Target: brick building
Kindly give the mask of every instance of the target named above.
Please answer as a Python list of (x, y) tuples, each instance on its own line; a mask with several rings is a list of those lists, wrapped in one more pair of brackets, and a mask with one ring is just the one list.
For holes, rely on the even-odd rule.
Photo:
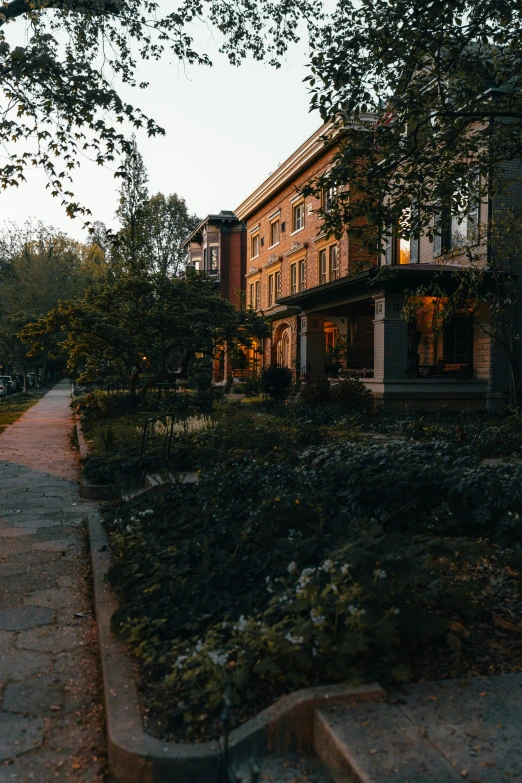
[[(213, 279), (220, 294), (237, 306), (241, 305), (245, 283), (246, 261), (246, 225), (231, 211), (222, 211), (218, 214), (211, 214), (204, 218), (185, 241), (183, 246), (187, 251), (187, 260), (188, 266), (205, 273)], [(216, 360), (214, 371), (214, 380), (223, 380), (232, 372), (231, 359), (225, 350)]]
[[(254, 369), (274, 363), (292, 368), (298, 376), (322, 375), (336, 347), (342, 345), (343, 365), (361, 376), (380, 404), (428, 408), (441, 407), (496, 410), (505, 405), (510, 376), (504, 359), (487, 333), (490, 326), (484, 307), (478, 313), (460, 312), (439, 328), (437, 321), (441, 300), (426, 296), (414, 322), (408, 323), (403, 318), (404, 293), (429, 284), (441, 274), (451, 288), (454, 270), (469, 263), (465, 251), (472, 247), (474, 256), (485, 264), (488, 254), (486, 226), (507, 207), (486, 194), (473, 215), (448, 219), (432, 242), (426, 235), (419, 240), (404, 241), (390, 235), (384, 256), (369, 258), (346, 233), (339, 241), (323, 232), (320, 208), (326, 211), (333, 194), (324, 192), (320, 199), (300, 195), (301, 186), (326, 170), (331, 163), (335, 141), (327, 142), (329, 125), (321, 127), (235, 210), (235, 215), (246, 227), (246, 303), (262, 313), (272, 322), (272, 336), (249, 355), (249, 365)], [(384, 280), (379, 268), (387, 265), (396, 267), (393, 275)], [(520, 205), (521, 193), (510, 195)]]

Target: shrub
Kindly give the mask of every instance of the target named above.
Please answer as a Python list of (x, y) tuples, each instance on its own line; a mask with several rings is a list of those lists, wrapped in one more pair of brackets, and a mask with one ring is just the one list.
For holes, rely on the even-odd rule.
[(330, 388), (330, 401), (352, 412), (368, 413), (372, 411), (373, 407), (373, 395), (360, 378), (353, 377), (341, 380)]
[(255, 397), (259, 394), (260, 390), (260, 380), (256, 377), (247, 377), (244, 382), (245, 393), (247, 397)]
[(298, 397), (298, 403), (312, 408), (324, 405), (329, 403), (331, 398), (330, 384), (327, 378), (323, 376), (309, 378), (301, 387)]
[(285, 367), (279, 367), (274, 365), (267, 368), (263, 368), (260, 375), (260, 382), (262, 391), (273, 399), (286, 399), (290, 391), (292, 383), (292, 373), (290, 369)]

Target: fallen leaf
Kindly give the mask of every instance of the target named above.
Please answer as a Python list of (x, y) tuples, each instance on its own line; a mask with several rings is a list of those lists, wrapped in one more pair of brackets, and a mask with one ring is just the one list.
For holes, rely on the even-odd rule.
[(512, 630), (516, 632), (522, 632), (522, 628), (519, 627), (514, 624), (504, 619), (498, 614), (493, 614), (494, 622), (502, 628)]
[(498, 650), (509, 654), (511, 651), (505, 646), (500, 643), (493, 640), (487, 640), (487, 645), (492, 649)]
[(450, 626), (451, 630), (457, 633), (465, 638), (468, 638), (470, 634), (463, 624), (457, 621), (453, 621)]

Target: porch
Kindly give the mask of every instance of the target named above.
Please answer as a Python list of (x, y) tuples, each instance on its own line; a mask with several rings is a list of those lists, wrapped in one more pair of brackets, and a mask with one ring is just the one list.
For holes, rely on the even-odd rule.
[[(505, 380), (499, 371), (495, 377), (494, 349), (491, 338), (475, 325), (472, 312), (457, 313), (450, 319), (441, 319), (440, 298), (427, 296), (420, 300), (415, 317), (407, 323), (403, 314), (406, 292), (435, 274), (435, 270), (415, 268), (414, 274), (403, 273), (404, 267), (392, 277), (378, 282), (378, 270), (368, 270), (358, 275), (288, 297), (280, 304), (299, 304), (301, 312), (298, 329), (298, 367), (301, 377), (332, 375), (332, 358), (337, 365), (336, 371), (345, 370), (358, 375), (372, 392), (378, 407), (433, 410), (442, 408), (497, 411), (504, 407), (506, 398)], [(372, 276), (377, 278), (372, 286)]]

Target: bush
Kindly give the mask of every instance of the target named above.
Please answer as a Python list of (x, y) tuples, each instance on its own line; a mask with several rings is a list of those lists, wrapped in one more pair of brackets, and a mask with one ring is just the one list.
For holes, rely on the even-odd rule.
[(330, 401), (331, 390), (330, 392), (330, 384), (327, 378), (323, 376), (311, 377), (302, 384), (298, 397), (298, 403), (312, 408), (328, 404)]
[(373, 410), (373, 396), (371, 392), (361, 379), (353, 377), (341, 380), (330, 387), (330, 402), (352, 412), (368, 413)]
[(260, 380), (256, 377), (247, 377), (244, 382), (245, 393), (247, 397), (255, 397), (259, 395), (260, 391)]
[(260, 375), (260, 382), (263, 393), (274, 399), (286, 399), (290, 391), (292, 384), (292, 373), (290, 369), (285, 367), (279, 367), (274, 365), (267, 368), (263, 368)]

